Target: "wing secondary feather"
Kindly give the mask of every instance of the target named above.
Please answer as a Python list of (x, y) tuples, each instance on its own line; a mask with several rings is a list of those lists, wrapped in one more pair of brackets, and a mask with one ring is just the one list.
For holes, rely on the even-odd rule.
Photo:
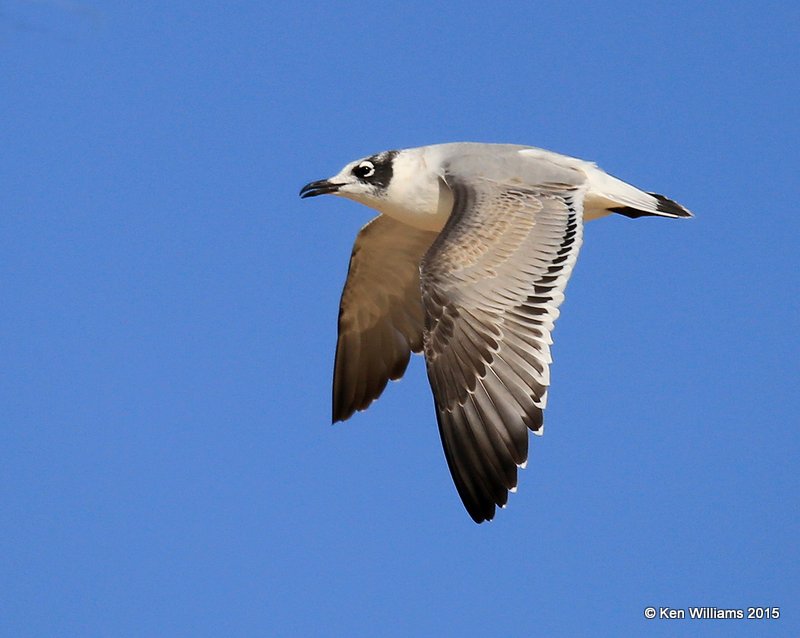
[(334, 422), (346, 420), (357, 410), (364, 410), (382, 393), (388, 381), (401, 378), (408, 364), (410, 353), (421, 351), (423, 318), (419, 280), (419, 266), (421, 259), (438, 233), (415, 229), (385, 216), (378, 216), (361, 229), (354, 244), (347, 277), (340, 304), (336, 353), (334, 368), (332, 417)]
[(425, 319), (424, 345), (428, 374), (435, 398), (439, 429), (448, 465), (459, 494), (469, 514), (477, 522), (493, 519), (496, 506), (503, 506), (517, 483), (517, 467), (525, 464), (528, 453), (528, 430), (541, 431), (549, 381), (551, 331), (582, 240), (582, 207), (585, 185), (568, 174), (567, 181), (528, 186), (481, 178), (460, 179), (456, 174), (445, 178), (454, 196), (454, 208), (447, 224), (423, 260), (421, 282)]

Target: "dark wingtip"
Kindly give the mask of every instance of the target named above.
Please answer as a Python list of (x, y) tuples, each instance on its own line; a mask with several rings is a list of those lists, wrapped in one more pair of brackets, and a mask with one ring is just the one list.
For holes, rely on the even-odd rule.
[(356, 412), (356, 408), (352, 406), (346, 406), (338, 402), (334, 397), (334, 404), (332, 409), (331, 424), (334, 425), (339, 422), (343, 422), (350, 418)]
[(459, 491), (463, 505), (468, 515), (475, 523), (480, 525), (485, 522), (489, 522), (494, 519), (496, 512), (496, 508), (495, 503), (491, 503), (479, 502), (469, 498), (465, 498)]

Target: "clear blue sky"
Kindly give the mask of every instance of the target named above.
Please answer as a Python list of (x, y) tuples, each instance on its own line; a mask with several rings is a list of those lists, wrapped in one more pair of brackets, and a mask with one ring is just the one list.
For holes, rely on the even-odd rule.
[[(0, 9), (0, 636), (426, 636), (433, 635), (786, 636), (800, 633), (798, 486), (799, 433), (798, 172), (800, 77), (797, 3), (441, 3), (131, 2), (5, 0)], [(590, 159), (636, 185), (667, 194), (696, 211), (694, 221), (615, 218), (592, 222), (557, 325), (546, 435), (535, 440), (518, 492), (492, 524), (473, 525), (458, 500), (443, 458), (422, 359), (367, 412), (331, 428), (330, 389), (338, 300), (355, 234), (372, 212), (344, 199), (298, 200), (300, 185), (333, 174), (347, 161), (385, 149), (461, 140), (527, 143)], [(781, 620), (645, 621), (648, 606), (781, 606)]]

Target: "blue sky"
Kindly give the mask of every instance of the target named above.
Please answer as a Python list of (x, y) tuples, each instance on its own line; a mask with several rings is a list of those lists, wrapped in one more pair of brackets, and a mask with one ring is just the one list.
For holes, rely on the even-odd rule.
[[(797, 150), (800, 128), (797, 34), (800, 11), (793, 3), (265, 3), (127, 3), (86, 0), (6, 0), (0, 4), (0, 504), (0, 634), (11, 636), (218, 636), (633, 635), (786, 636), (799, 632), (798, 426)], [(421, 358), (366, 412), (331, 428), (330, 387), (338, 301), (354, 236), (372, 212), (344, 199), (298, 200), (300, 185), (332, 174), (348, 161), (385, 149), (461, 140), (527, 143), (590, 159), (633, 184), (671, 196), (697, 213), (692, 221), (615, 218), (592, 222), (557, 325), (546, 435), (535, 440), (517, 493), (493, 522), (476, 527), (464, 512), (447, 472)], [(781, 606), (780, 620), (646, 621), (643, 608)]]

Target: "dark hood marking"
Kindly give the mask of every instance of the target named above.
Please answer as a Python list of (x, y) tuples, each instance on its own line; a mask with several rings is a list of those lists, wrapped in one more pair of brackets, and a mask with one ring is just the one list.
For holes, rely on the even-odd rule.
[(374, 185), (385, 190), (391, 181), (393, 174), (393, 163), (395, 158), (400, 152), (396, 150), (390, 150), (375, 155), (367, 159), (372, 162), (375, 168), (373, 175), (367, 178), (361, 179), (362, 182)]

